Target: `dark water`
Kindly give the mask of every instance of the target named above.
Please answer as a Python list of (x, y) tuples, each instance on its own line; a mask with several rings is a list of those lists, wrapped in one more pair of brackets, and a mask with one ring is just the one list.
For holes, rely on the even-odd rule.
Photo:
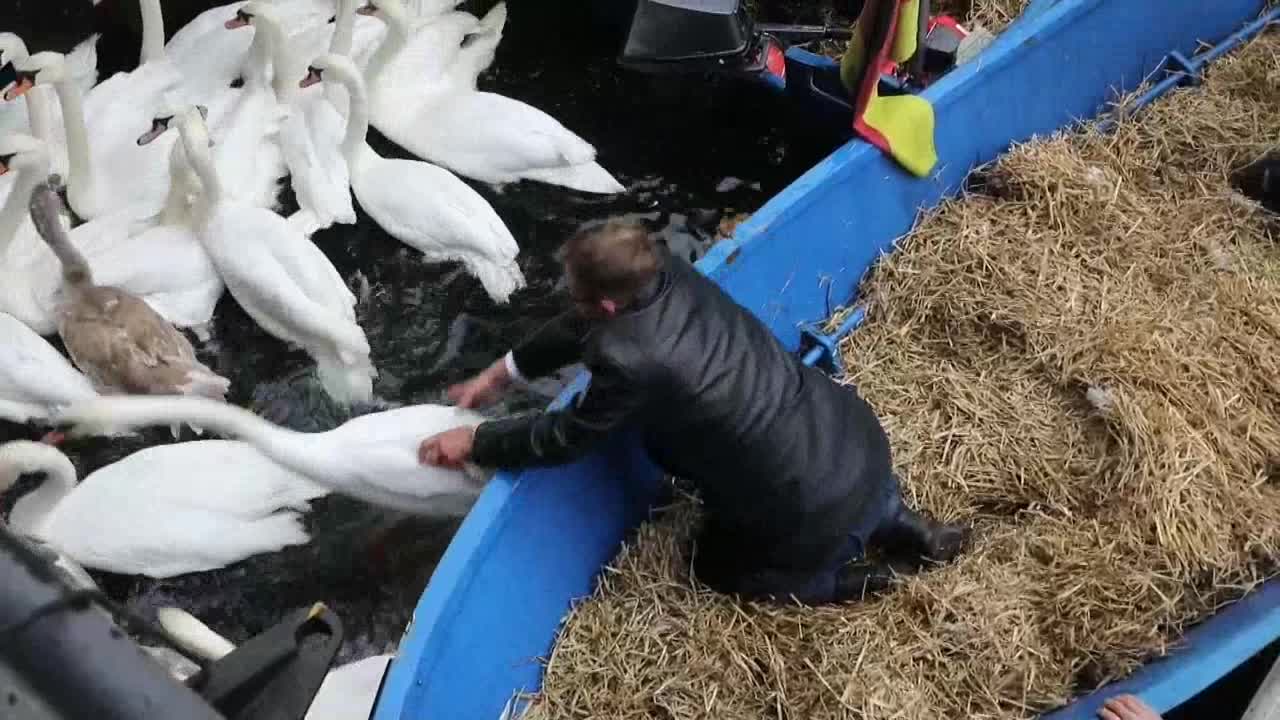
[[(563, 306), (553, 252), (561, 241), (582, 224), (621, 214), (642, 220), (690, 258), (700, 255), (711, 244), (720, 214), (752, 211), (813, 163), (819, 151), (809, 137), (789, 142), (777, 100), (763, 91), (703, 78), (657, 79), (620, 73), (615, 64), (618, 17), (593, 4), (513, 0), (506, 35), (493, 67), (481, 79), (481, 87), (537, 105), (598, 147), (600, 161), (629, 189), (625, 195), (604, 198), (526, 182), (500, 191), (478, 186), (508, 225), (522, 247), (520, 264), (530, 284), (502, 307), (490, 301), (478, 282), (455, 265), (428, 263), (362, 216), (359, 225), (334, 227), (313, 237), (355, 289), (369, 288), (359, 312), (381, 374), (374, 389), (384, 406), (437, 401), (446, 385), (476, 372)], [(456, 521), (404, 518), (338, 496), (318, 501), (308, 520), (314, 540), (309, 546), (254, 558), (224, 570), (166, 580), (98, 575), (108, 592), (145, 616), (161, 605), (182, 606), (237, 643), (273, 624), (287, 611), (323, 600), (341, 616), (348, 636), (338, 662), (393, 650), (425, 584), (456, 527)], [(231, 400), (295, 430), (317, 431), (332, 428), (349, 417), (332, 406), (318, 386), (306, 355), (288, 350), (253, 324), (228, 295), (217, 310), (213, 338), (202, 350), (203, 359), (233, 382)], [(110, 13), (63, 10), (76, 18), (42, 16), (47, 10), (19, 1), (19, 28), (33, 51), (68, 48), (93, 26), (104, 33), (99, 45), (101, 77), (136, 62), (137, 46), (126, 24)], [(173, 441), (165, 431), (154, 431), (137, 441), (72, 443), (67, 449), (83, 476), (148, 444)], [(516, 397), (500, 410), (542, 406), (555, 390), (555, 382)], [(38, 436), (40, 428), (0, 427), (0, 439)], [(371, 135), (373, 146), (385, 155), (404, 156), (394, 145)]]

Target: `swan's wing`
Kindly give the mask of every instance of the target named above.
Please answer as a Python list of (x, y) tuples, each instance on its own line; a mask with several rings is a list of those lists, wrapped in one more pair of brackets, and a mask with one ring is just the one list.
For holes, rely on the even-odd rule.
[(596, 154), (594, 147), (565, 127), (546, 113), (530, 105), (498, 94), (485, 92), (461, 92), (446, 95), (424, 108), (418, 128), (429, 138), (433, 147), (454, 148), (474, 148), (481, 144), (487, 161), (500, 168), (516, 173), (524, 169), (561, 167), (593, 162)]
[(257, 88), (242, 93), (214, 133), (213, 157), (216, 170), (228, 197), (237, 202), (255, 207), (274, 208), (277, 203), (279, 180), (286, 175), (285, 160), (277, 141), (284, 116), (269, 88)]
[(177, 67), (184, 78), (194, 87), (204, 89), (220, 87), (225, 88), (240, 74), (255, 32), (248, 29), (228, 31), (224, 25), (245, 3), (235, 2), (206, 10), (174, 33), (165, 46), (165, 54)]
[(64, 405), (97, 396), (92, 384), (46, 341), (9, 314), (0, 313), (0, 399), (38, 405), (46, 407)]
[(401, 437), (407, 433), (424, 437), (460, 426), (480, 424), (485, 417), (476, 411), (453, 406), (433, 404), (421, 404), (357, 416), (331, 432), (345, 441), (349, 438), (378, 442)]
[(450, 172), (429, 163), (407, 160), (382, 159), (368, 164), (367, 175), (360, 177), (362, 207), (390, 234), (420, 250), (432, 260), (445, 260), (481, 257), (497, 263), (514, 262), (519, 249), (513, 236), (489, 203), (473, 189)]
[(96, 44), (100, 34), (94, 33), (80, 43), (67, 54), (66, 58), (67, 70), (74, 83), (82, 93), (87, 93), (96, 85), (98, 77)]
[[(313, 252), (320, 251), (278, 215), (261, 209), (227, 207), (215, 214), (205, 231), (208, 236), (205, 246), (218, 249), (213, 259), (229, 290), (249, 314), (266, 330), (285, 340), (305, 345), (327, 341), (352, 352), (369, 353), (368, 343), (361, 328), (342, 313), (317, 302), (310, 297), (282, 259), (307, 250), (300, 245), (310, 245)], [(256, 243), (244, 244), (243, 238), (256, 238)], [(338, 273), (328, 262), (329, 269), (335, 277)]]
[(137, 136), (150, 125), (159, 109), (170, 103), (172, 94), (180, 87), (182, 78), (170, 62), (156, 61), (148, 63), (129, 73), (117, 73), (95, 86), (84, 99), (86, 128), (91, 140), (90, 149), (98, 182), (95, 189), (104, 207), (117, 208), (139, 205), (155, 212), (162, 206), (169, 187), (169, 154), (176, 137), (163, 137), (145, 146), (136, 145)]
[(151, 294), (173, 292), (201, 286), (218, 280), (217, 272), (194, 232), (186, 226), (157, 226), (113, 245), (85, 252), (97, 284), (125, 289), (142, 298)]
[(465, 42), (448, 71), (453, 84), (457, 87), (475, 90), (479, 74), (485, 71), (495, 60), (497, 47), (500, 43), (507, 18), (507, 9), (505, 1), (498, 3), (482, 17), (476, 31), (466, 37)]
[(95, 281), (103, 285), (122, 288), (139, 297), (167, 321), (179, 327), (186, 327), (208, 322), (224, 289), (223, 282), (207, 253), (193, 232), (185, 226), (157, 226), (102, 251), (85, 253), (95, 274)]
[(316, 88), (293, 104), (293, 111), (283, 125), (280, 134), (280, 144), (300, 209), (310, 212), (316, 219), (316, 229), (323, 229), (335, 223), (353, 224), (356, 220), (350, 190), (347, 166), (339, 146), (342, 120), (324, 95), (323, 88)]
[(277, 260), (311, 301), (341, 316), (351, 322), (355, 320), (355, 297), (327, 256), (309, 239), (296, 233), (291, 235), (288, 241), (277, 242), (271, 249)]
[(229, 440), (203, 440), (147, 448), (99, 470), (89, 477), (96, 483), (131, 483), (137, 492), (145, 492), (174, 506), (223, 512), (242, 518), (262, 517), (286, 508), (305, 510), (310, 500), (326, 495), (327, 491), (301, 475), (273, 462), (248, 443)]
[(449, 67), (457, 56), (464, 36), (479, 27), (479, 20), (473, 15), (463, 12), (450, 12), (417, 23), (406, 45), (384, 69), (377, 81), (378, 87), (391, 89), (398, 94), (415, 95), (417, 90), (431, 83), (443, 80)]
[(163, 499), (145, 496), (126, 483), (99, 484), (92, 492), (79, 489), (66, 497), (51, 513), (39, 534), (40, 538), (84, 567), (161, 578), (221, 568), (258, 554), (278, 551), (288, 546), (304, 544), (310, 540), (296, 513), (287, 511), (249, 520), (224, 513), (173, 505)]
[(194, 350), (186, 337), (137, 297), (110, 287), (94, 287), (84, 293), (87, 301), (65, 305), (61, 313), (59, 331), (75, 363), (101, 386), (122, 388), (130, 392), (146, 394), (173, 394), (182, 392), (190, 385), (192, 372), (212, 373), (195, 359)]

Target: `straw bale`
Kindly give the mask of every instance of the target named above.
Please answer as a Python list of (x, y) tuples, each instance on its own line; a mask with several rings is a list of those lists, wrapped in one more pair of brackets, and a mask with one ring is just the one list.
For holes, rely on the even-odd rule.
[(690, 578), (682, 550), (697, 519), (696, 501), (688, 497), (644, 527), (605, 574), (598, 591), (568, 616), (531, 718), (844, 718), (1031, 717), (1119, 677), (1176, 646), (1185, 629), (1280, 572), (1280, 254), (1273, 235), (1277, 218), (1232, 188), (1233, 171), (1264, 154), (1280, 132), (1280, 40), (1269, 34), (1213, 65), (1203, 87), (1178, 91), (1105, 135), (1087, 126), (1016, 147), (974, 177), (974, 192), (941, 205), (880, 262), (861, 290), (867, 322), (842, 345), (849, 377), (885, 421), (908, 499), (938, 517), (974, 524), (972, 547), (953, 564), (900, 579), (884, 597), (824, 609), (737, 603), (711, 593)]

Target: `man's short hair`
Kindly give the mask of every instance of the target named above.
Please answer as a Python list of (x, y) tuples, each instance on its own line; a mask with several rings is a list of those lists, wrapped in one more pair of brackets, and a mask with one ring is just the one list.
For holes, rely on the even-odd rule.
[(631, 303), (660, 270), (661, 259), (654, 242), (645, 228), (638, 223), (620, 220), (610, 220), (600, 225), (582, 229), (569, 238), (561, 249), (560, 257), (579, 294), (589, 295), (591, 300), (607, 298), (623, 304)]

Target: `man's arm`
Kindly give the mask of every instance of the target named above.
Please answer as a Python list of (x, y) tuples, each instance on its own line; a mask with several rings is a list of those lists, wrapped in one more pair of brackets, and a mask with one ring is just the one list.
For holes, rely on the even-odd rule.
[(578, 314), (567, 310), (546, 323), (511, 351), (505, 359), (507, 370), (516, 378), (526, 380), (537, 379), (580, 360), (588, 325)]
[(477, 427), (471, 449), (471, 461), (482, 466), (513, 469), (525, 467), (557, 465), (572, 461), (586, 454), (614, 430), (628, 423), (644, 403), (644, 389), (617, 368), (605, 366), (593, 368), (589, 386), (570, 406), (563, 409), (485, 422)]
[(581, 355), (586, 332), (586, 324), (572, 313), (563, 313), (547, 323), (513, 350), (470, 379), (450, 386), (447, 391), (448, 398), (461, 407), (470, 408), (483, 407), (495, 402), (512, 381), (528, 382), (577, 361)]

